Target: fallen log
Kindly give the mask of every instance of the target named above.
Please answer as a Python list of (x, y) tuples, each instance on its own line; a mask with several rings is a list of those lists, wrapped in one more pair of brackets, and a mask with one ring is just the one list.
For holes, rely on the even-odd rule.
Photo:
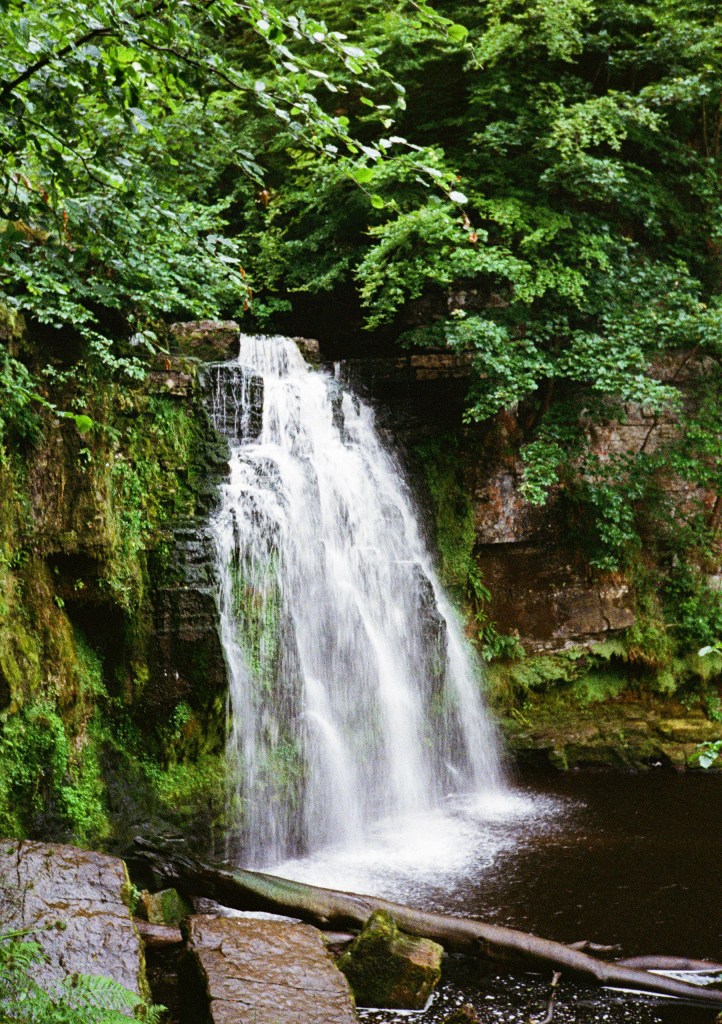
[(610, 956), (619, 952), (621, 947), (617, 945), (609, 945), (592, 942), (588, 940), (582, 940), (572, 943), (568, 943), (569, 948), (584, 952), (596, 954), (603, 956)]
[(614, 961), (621, 966), (639, 968), (649, 971), (669, 971), (712, 974), (722, 974), (722, 964), (704, 960), (692, 959), (682, 957), (660, 956), (638, 956), (620, 959)]
[(414, 935), (435, 940), (448, 950), (479, 956), (496, 963), (557, 970), (594, 984), (681, 998), (693, 1003), (722, 1006), (722, 991), (692, 985), (635, 968), (601, 960), (558, 942), (483, 921), (423, 911), (380, 898), (323, 888), (260, 872), (225, 866), (214, 866), (137, 838), (136, 848), (142, 858), (166, 884), (173, 884), (183, 895), (211, 898), (226, 906), (241, 910), (270, 912), (295, 917), (324, 929), (339, 930), (362, 927), (375, 910), (383, 909), (393, 916), (401, 930)]

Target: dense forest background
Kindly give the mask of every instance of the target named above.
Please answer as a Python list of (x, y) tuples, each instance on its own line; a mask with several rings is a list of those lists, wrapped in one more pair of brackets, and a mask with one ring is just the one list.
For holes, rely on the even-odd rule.
[[(451, 351), (471, 365), (464, 430), (492, 423), (524, 467), (518, 496), (532, 508), (554, 499), (591, 572), (632, 581), (635, 622), (595, 660), (518, 669), (523, 653), (517, 636), (494, 625), (489, 585), (475, 562), (464, 495), (452, 495), (453, 515), (443, 515), (450, 488), (463, 489), (463, 469), (448, 468), (456, 442), (441, 437), (423, 453), (437, 506), (442, 568), (487, 659), (501, 664), (498, 676), (521, 724), (529, 718), (528, 689), (559, 679), (598, 686), (600, 662), (623, 662), (626, 681), (699, 704), (712, 724), (721, 719), (717, 655), (698, 656), (722, 637), (719, 581), (722, 466), (722, 161), (722, 26), (716, 4), (695, 0), (486, 0), (482, 3), (315, 3), (312, 11), (238, 0), (0, 1), (0, 464), (0, 700), (6, 773), (0, 784), (1, 830), (14, 834), (62, 831), (96, 842), (111, 835), (107, 802), (122, 811), (105, 758), (111, 750), (164, 808), (221, 816), (222, 689), (156, 692), (152, 654), (158, 580), (172, 572), (170, 525), (208, 510), (207, 465), (222, 466), (192, 382), (184, 405), (154, 391), (153, 373), (171, 366), (169, 323), (204, 318), (238, 319), (245, 331), (297, 330), (299, 322), (337, 322), (336, 353)], [(597, 428), (642, 409), (649, 427), (672, 425), (635, 449), (599, 452)]]

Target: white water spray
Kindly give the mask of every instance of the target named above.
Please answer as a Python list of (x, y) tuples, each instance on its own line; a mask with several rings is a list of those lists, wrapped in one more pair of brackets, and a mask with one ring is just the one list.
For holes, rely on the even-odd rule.
[(399, 464), (377, 438), (372, 409), (326, 373), (310, 369), (290, 339), (242, 336), (239, 362), (211, 367), (213, 423), (231, 440), (231, 470), (213, 526), (219, 571), (222, 639), (230, 677), (228, 757), (239, 819), (238, 849), (246, 865), (262, 865), (334, 844), (358, 842), (375, 821), (433, 807), (450, 793), (491, 791), (500, 784), (498, 745), (479, 693), (479, 673), (451, 607), (438, 582)]

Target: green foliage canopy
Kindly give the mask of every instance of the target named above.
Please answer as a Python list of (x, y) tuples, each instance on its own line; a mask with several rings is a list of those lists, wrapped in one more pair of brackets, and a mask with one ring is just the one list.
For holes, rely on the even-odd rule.
[[(689, 350), (709, 368), (708, 395), (718, 388), (722, 310), (720, 143), (722, 135), (722, 24), (715, 4), (701, 1), (587, 0), (442, 0), (435, 11), (424, 2), (314, 3), (312, 14), (260, 0), (70, 0), (3, 0), (0, 11), (0, 299), (49, 327), (72, 327), (79, 350), (65, 361), (86, 362), (89, 373), (143, 373), (138, 354), (158, 348), (158, 319), (250, 313), (261, 326), (292, 306), (296, 294), (354, 287), (372, 328), (402, 320), (410, 305), (434, 295), (448, 311), (406, 335), (408, 345), (441, 345), (471, 353), (476, 374), (467, 409), (470, 422), (524, 406), (527, 497), (541, 503), (551, 487), (575, 477), (574, 498), (598, 513), (599, 565), (611, 568), (638, 535), (635, 508), (662, 473), (676, 472), (694, 486), (717, 486), (721, 457), (719, 403), (704, 400), (695, 411), (681, 407), (676, 385), (658, 371), (672, 353)], [(616, 414), (633, 402), (654, 415), (675, 413), (687, 430), (687, 445), (607, 464), (586, 457), (590, 423)], [(0, 388), (17, 436), (30, 436), (37, 384), (14, 357), (3, 353)]]
[(349, 133), (349, 118), (329, 110), (318, 93), (339, 94), (345, 90), (344, 75), (369, 91), (392, 80), (382, 71), (374, 54), (305, 13), (291, 14), (269, 3), (228, 0), (141, 0), (120, 4), (112, 0), (74, 0), (67, 2), (7, 0), (0, 10), (0, 286), (12, 308), (25, 310), (42, 323), (75, 328), (99, 358), (113, 364), (107, 353), (108, 322), (148, 344), (155, 340), (147, 322), (159, 314), (200, 316), (242, 312), (251, 296), (244, 264), (248, 246), (238, 225), (230, 225), (228, 210), (241, 197), (254, 203), (264, 183), (259, 157), (279, 133), (305, 153), (361, 153)]
[[(471, 422), (523, 406), (527, 498), (540, 504), (558, 483), (597, 520), (597, 565), (611, 570), (640, 539), (637, 510), (672, 472), (693, 487), (715, 486), (722, 455), (719, 389), (722, 328), (721, 271), (722, 24), (715, 4), (673, 0), (644, 4), (615, 0), (567, 0), (553, 4), (524, 0), (444, 0), (442, 12), (469, 30), (455, 41), (394, 8), (374, 2), (348, 16), (405, 88), (405, 106), (384, 146), (382, 158), (355, 172), (368, 196), (360, 195), (339, 166), (288, 151), (274, 170), (280, 185), (257, 230), (258, 273), (269, 292), (293, 300), (294, 291), (325, 291), (352, 280), (367, 311), (368, 327), (403, 322), (412, 304), (429, 299), (424, 326), (406, 332), (408, 345), (446, 346), (471, 354), (476, 372), (466, 415)], [(607, 461), (589, 457), (588, 440), (593, 423), (623, 417), (630, 402), (650, 416), (677, 416), (686, 437), (659, 450)], [(665, 369), (681, 351), (705, 367), (704, 400), (682, 408), (678, 383)]]

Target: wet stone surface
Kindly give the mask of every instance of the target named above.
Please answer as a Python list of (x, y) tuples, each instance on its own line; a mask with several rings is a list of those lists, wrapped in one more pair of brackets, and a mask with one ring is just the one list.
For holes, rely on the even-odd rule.
[(357, 1020), (347, 982), (334, 965), (323, 944), (320, 932), (310, 926), (265, 920), (196, 916), (189, 919), (187, 927), (188, 945), (196, 960), (209, 1003), (212, 1024), (354, 1024)]
[(234, 358), (238, 353), (238, 340), (240, 328), (238, 323), (232, 320), (226, 321), (204, 320), (198, 321), (173, 323), (168, 327), (171, 343), (175, 349), (183, 355), (190, 356), (206, 361), (213, 361)]
[(37, 967), (36, 982), (50, 986), (74, 972), (108, 976), (138, 995), (144, 995), (146, 988), (142, 947), (124, 898), (130, 888), (124, 861), (114, 857), (85, 851), (70, 846), (3, 839), (0, 843), (0, 931), (27, 930), (33, 932), (28, 937), (40, 943), (50, 959)]

